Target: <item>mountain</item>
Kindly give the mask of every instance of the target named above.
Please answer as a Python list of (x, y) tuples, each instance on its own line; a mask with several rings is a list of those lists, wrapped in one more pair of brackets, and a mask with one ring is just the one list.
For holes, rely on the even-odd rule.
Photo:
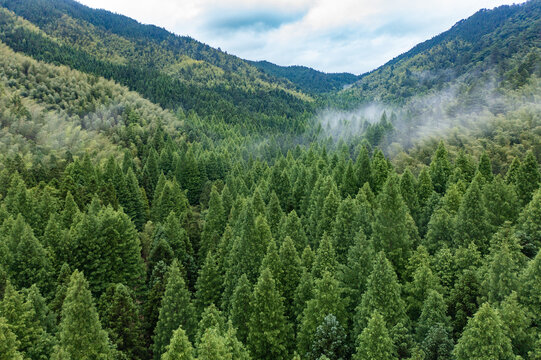
[(532, 0), (523, 4), (499, 7), (491, 10), (482, 9), (467, 19), (460, 21), (447, 31), (418, 45), (373, 71), (362, 75), (350, 88), (341, 91), (335, 99), (337, 103), (348, 106), (370, 101), (382, 101), (402, 104), (412, 97), (438, 91), (457, 83), (471, 84), (479, 80), (486, 82), (492, 81), (497, 85), (515, 89), (526, 83), (533, 73), (539, 75), (541, 58), (541, 0)]
[(278, 79), (261, 72), (244, 60), (217, 50), (188, 37), (180, 37), (152, 25), (142, 25), (129, 18), (102, 10), (95, 10), (70, 0), (34, 0), (30, 1), (2, 0), (0, 4), (3, 8), (1, 14), (0, 40), (15, 50), (50, 63), (66, 65), (78, 70), (111, 79), (138, 92), (148, 99), (166, 108), (192, 110), (203, 116), (218, 116), (231, 123), (242, 121), (253, 121), (263, 126), (279, 122), (283, 116), (291, 120), (310, 108), (313, 101), (311, 97), (297, 90), (295, 86), (285, 79)]
[(279, 66), (267, 61), (250, 61), (251, 64), (260, 70), (270, 75), (280, 78), (284, 78), (290, 81), (297, 86), (302, 92), (319, 94), (332, 92), (340, 90), (345, 86), (349, 85), (358, 80), (358, 76), (348, 73), (326, 73), (303, 66)]

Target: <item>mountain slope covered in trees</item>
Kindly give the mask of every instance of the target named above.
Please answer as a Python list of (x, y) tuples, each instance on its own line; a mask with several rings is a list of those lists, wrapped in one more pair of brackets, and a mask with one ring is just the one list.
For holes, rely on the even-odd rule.
[[(90, 9), (69, 0), (0, 0), (0, 221), (0, 359), (214, 360), (219, 359), (337, 360), (400, 359), (498, 360), (541, 359), (541, 92), (538, 32), (540, 1), (481, 12), (362, 78), (350, 89), (340, 90), (351, 78), (349, 74), (323, 75), (302, 67), (281, 68), (268, 63), (251, 64), (195, 42), (105, 11)], [(437, 75), (432, 82), (420, 81), (420, 71)]]

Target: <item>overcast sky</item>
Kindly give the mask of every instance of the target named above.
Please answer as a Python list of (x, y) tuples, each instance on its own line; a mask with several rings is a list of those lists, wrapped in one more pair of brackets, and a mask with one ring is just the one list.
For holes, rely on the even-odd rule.
[(78, 0), (83, 4), (96, 8), (101, 8), (132, 17), (143, 23), (154, 24), (180, 35), (187, 35), (212, 46), (249, 60), (267, 60), (280, 65), (303, 65), (327, 72), (350, 72), (358, 74), (371, 70), (409, 49), (413, 46), (446, 30), (458, 21), (471, 15), (481, 8), (490, 8), (514, 2), (502, 0), (220, 0)]

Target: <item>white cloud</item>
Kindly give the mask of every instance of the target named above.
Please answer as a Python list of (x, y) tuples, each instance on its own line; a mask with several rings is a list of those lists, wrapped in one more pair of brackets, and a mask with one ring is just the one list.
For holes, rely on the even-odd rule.
[(186, 35), (244, 58), (255, 60), (266, 60), (282, 65), (304, 65), (328, 72), (348, 71), (359, 74), (371, 70), (412, 47), (416, 44), (446, 30), (456, 22), (471, 15), (480, 8), (490, 8), (511, 2), (507, 0), (380, 0), (222, 0), (155, 0), (151, 2), (139, 0), (78, 0), (84, 4), (93, 7), (106, 9), (132, 17), (142, 22), (161, 26), (180, 35)]

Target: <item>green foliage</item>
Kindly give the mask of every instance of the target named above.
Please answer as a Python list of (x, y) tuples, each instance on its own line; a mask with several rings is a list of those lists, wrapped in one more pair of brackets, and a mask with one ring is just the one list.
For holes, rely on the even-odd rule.
[(180, 327), (174, 331), (169, 345), (167, 346), (166, 351), (162, 357), (163, 360), (192, 360), (194, 359), (192, 346), (184, 330)]
[(479, 309), (477, 313), (469, 321), (461, 337), (458, 341), (454, 351), (457, 360), (468, 359), (515, 359), (514, 355), (512, 351), (511, 341), (507, 334), (506, 329), (497, 311), (492, 308), (488, 303), (484, 303)]
[(385, 319), (376, 311), (374, 311), (368, 322), (366, 327), (359, 336), (357, 350), (353, 358), (355, 360), (388, 360), (397, 359), (395, 347), (387, 329)]

